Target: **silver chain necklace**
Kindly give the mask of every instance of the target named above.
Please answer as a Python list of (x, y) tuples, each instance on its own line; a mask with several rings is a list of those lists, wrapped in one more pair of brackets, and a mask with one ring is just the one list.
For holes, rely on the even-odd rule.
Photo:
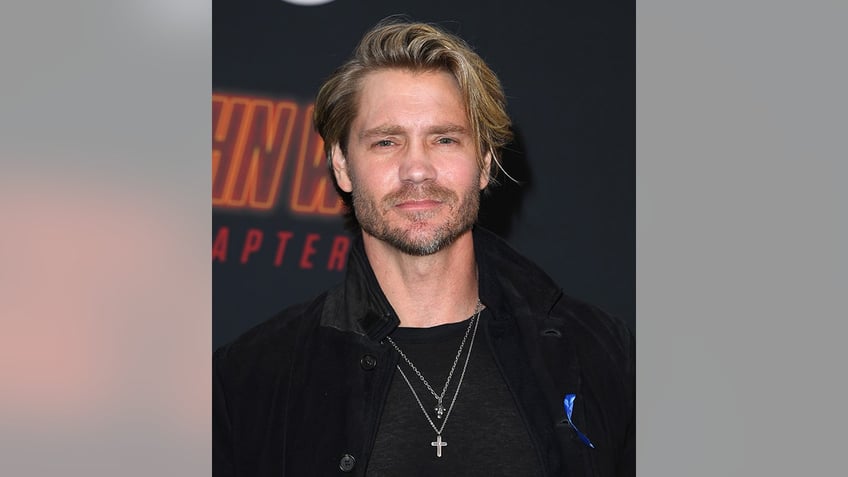
[[(482, 303), (478, 300), (475, 313), (472, 317), (466, 330), (442, 391), (441, 395), (436, 394), (432, 387), (415, 366), (392, 339), (388, 335), (386, 338), (393, 347), (417, 375), (437, 401), (437, 405), (434, 409), (438, 420), (444, 415), (444, 420), (439, 427), (436, 426), (411, 383), (401, 367), (397, 365), (398, 370), (411, 391), (423, 413), (436, 434), (436, 441), (431, 442), (431, 446), (436, 447), (436, 457), (442, 457), (442, 447), (446, 446), (447, 442), (442, 440), (442, 434), (459, 393), (469, 361), (480, 320), (480, 314), (483, 308)], [(449, 384), (472, 327), (473, 331), (465, 360), (454, 395), (446, 411), (442, 403)]]

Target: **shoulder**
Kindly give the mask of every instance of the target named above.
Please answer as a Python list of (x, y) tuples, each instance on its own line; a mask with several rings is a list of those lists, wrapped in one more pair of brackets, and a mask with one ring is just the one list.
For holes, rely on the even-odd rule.
[(627, 324), (620, 318), (610, 314), (598, 307), (562, 293), (549, 314), (549, 319), (560, 325), (569, 342), (577, 349), (579, 355), (585, 358), (591, 358), (595, 361), (614, 361), (617, 365), (632, 366), (635, 359), (635, 337)]
[(550, 316), (554, 319), (560, 321), (570, 334), (601, 344), (612, 346), (626, 346), (628, 342), (633, 341), (633, 334), (629, 327), (622, 319), (606, 312), (597, 306), (587, 303), (563, 293), (551, 309)]
[(267, 365), (276, 368), (290, 359), (298, 339), (318, 323), (328, 292), (324, 292), (312, 300), (287, 307), (270, 318), (251, 328), (232, 341), (219, 347), (213, 354), (213, 364), (216, 372), (244, 370), (260, 370)]

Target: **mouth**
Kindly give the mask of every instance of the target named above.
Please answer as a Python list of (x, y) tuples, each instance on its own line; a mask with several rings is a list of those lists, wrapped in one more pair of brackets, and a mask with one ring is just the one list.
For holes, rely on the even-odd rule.
[(434, 199), (422, 199), (418, 200), (405, 200), (395, 205), (396, 208), (405, 211), (425, 211), (434, 209), (442, 205), (442, 202)]

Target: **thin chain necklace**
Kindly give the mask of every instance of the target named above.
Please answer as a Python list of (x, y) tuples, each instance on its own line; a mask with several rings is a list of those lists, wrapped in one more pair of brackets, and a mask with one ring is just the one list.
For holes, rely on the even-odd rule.
[[(388, 335), (386, 338), (393, 347), (417, 375), (437, 401), (437, 405), (434, 409), (438, 420), (444, 415), (444, 420), (439, 427), (436, 426), (411, 383), (401, 367), (397, 365), (398, 370), (408, 386), (430, 425), (436, 433), (436, 441), (431, 442), (431, 446), (436, 447), (436, 457), (442, 457), (442, 447), (446, 446), (447, 442), (442, 440), (442, 434), (459, 393), (469, 361), (480, 320), (480, 314), (483, 308), (482, 303), (478, 300), (475, 313), (470, 320), (451, 368), (442, 391), (441, 395), (436, 394), (432, 387), (415, 366), (392, 339)], [(448, 408), (445, 410), (442, 403), (457, 364), (472, 327), (471, 339), (468, 350), (455, 392)]]

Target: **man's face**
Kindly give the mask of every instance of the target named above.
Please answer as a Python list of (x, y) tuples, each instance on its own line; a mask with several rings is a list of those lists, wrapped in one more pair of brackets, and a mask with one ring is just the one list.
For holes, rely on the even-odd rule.
[[(443, 71), (415, 73), (399, 69), (388, 69), (371, 73), (364, 78), (359, 98), (358, 113), (351, 126), (346, 158), (337, 145), (333, 152), (333, 166), (339, 186), (352, 194), (356, 216), (364, 232), (410, 255), (423, 256), (437, 252), (471, 229), (477, 217), (479, 206), (479, 191), (488, 184), (488, 174), (481, 174), (476, 157), (477, 141), (472, 135), (457, 83), (451, 75)], [(491, 157), (487, 155), (485, 159), (486, 171)]]

